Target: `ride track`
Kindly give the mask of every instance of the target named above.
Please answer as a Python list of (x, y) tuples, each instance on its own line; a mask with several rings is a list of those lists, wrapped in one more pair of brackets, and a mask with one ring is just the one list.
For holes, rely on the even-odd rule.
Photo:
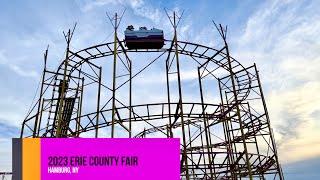
[[(45, 62), (39, 98), (34, 104), (23, 123), (20, 137), (88, 137), (94, 133), (94, 137), (116, 137), (145, 138), (150, 137), (181, 138), (181, 179), (237, 179), (248, 178), (263, 179), (267, 178), (283, 179), (281, 168), (278, 160), (276, 147), (256, 65), (245, 67), (229, 55), (228, 45), (221, 25), (220, 33), (224, 41), (224, 47), (217, 49), (189, 42), (177, 41), (175, 37), (171, 40), (165, 40), (166, 46), (161, 49), (127, 49), (124, 43), (115, 34), (115, 41), (94, 46), (75, 52), (71, 51), (68, 44), (66, 58), (55, 71), (48, 70)], [(132, 104), (132, 80), (165, 55), (166, 71), (166, 78), (167, 102)], [(184, 102), (182, 92), (182, 84), (180, 78), (179, 54), (192, 60), (197, 64), (198, 79), (200, 96), (200, 102)], [(109, 87), (102, 79), (102, 67), (97, 65), (94, 60), (112, 56), (125, 70), (126, 74), (117, 75), (116, 68), (113, 69), (114, 73), (112, 83), (114, 87)], [(219, 88), (220, 101), (216, 104), (206, 103), (203, 87), (204, 79), (215, 80)], [(137, 54), (154, 53), (160, 54), (134, 74), (132, 60), (129, 56), (133, 53)], [(83, 113), (83, 107), (90, 99), (84, 95), (84, 89), (97, 89), (97, 94), (95, 111)], [(118, 98), (116, 92), (127, 87), (127, 101), (124, 102)], [(111, 97), (101, 97), (101, 92), (105, 90), (112, 93)], [(172, 86), (171, 76), (177, 76), (177, 87)], [(174, 101), (172, 90), (179, 91), (178, 101)], [(121, 82), (120, 78), (127, 78)], [(46, 50), (45, 59), (48, 55)]]

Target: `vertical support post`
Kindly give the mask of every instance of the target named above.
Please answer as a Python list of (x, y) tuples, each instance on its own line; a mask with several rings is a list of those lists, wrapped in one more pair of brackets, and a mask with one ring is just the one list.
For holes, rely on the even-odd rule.
[(23, 136), (25, 123), (25, 119), (22, 124), (22, 127), (20, 133), (20, 138), (24, 137)]
[[(208, 113), (204, 113), (206, 114), (206, 118), (204, 120), (208, 121), (205, 123), (207, 123), (208, 131), (208, 138), (209, 136), (208, 140), (209, 140), (208, 148), (210, 148), (210, 152), (209, 156), (211, 156), (212, 167), (211, 165), (211, 167), (213, 171), (213, 175), (216, 180), (216, 171), (213, 161), (214, 163), (214, 160), (216, 156), (217, 155), (213, 153), (212, 140), (210, 130), (209, 118), (209, 114)], [(209, 150), (208, 151), (209, 153)]]
[[(231, 143), (230, 145), (231, 140), (229, 131), (229, 122), (228, 124), (229, 119), (227, 119), (225, 115), (221, 118), (225, 119), (223, 121), (223, 125), (224, 129), (225, 139), (228, 143), (227, 144), (227, 151), (229, 167), (227, 168), (230, 168), (230, 172), (232, 179), (236, 179), (236, 176), (234, 171), (234, 167), (233, 148)], [(224, 104), (222, 90), (221, 84), (221, 80), (219, 79), (218, 78), (218, 83), (220, 92), (221, 106), (221, 114), (225, 114), (226, 113), (224, 109)]]
[(198, 78), (199, 84), (200, 94), (202, 109), (202, 113), (204, 124), (204, 129), (206, 141), (207, 147), (207, 149), (209, 164), (210, 177), (212, 180), (213, 176), (212, 165), (211, 154), (209, 146), (209, 142), (208, 131), (207, 129), (208, 125), (206, 121), (206, 115), (204, 111), (205, 111), (203, 95), (202, 88), (201, 76), (200, 72), (200, 68), (198, 68)]
[[(40, 113), (38, 126), (37, 133), (37, 137), (39, 137), (40, 129), (41, 128), (42, 116), (44, 114)], [(41, 104), (41, 108), (39, 109), (42, 109), (44, 105), (44, 99)]]
[(270, 134), (272, 146), (274, 150), (277, 165), (277, 169), (279, 173), (279, 176), (280, 180), (282, 180), (284, 179), (282, 171), (280, 167), (279, 161), (278, 158), (276, 145), (274, 137), (270, 123), (269, 115), (268, 113), (266, 104), (262, 88), (260, 79), (258, 70), (257, 69), (255, 62), (254, 65), (256, 73), (259, 89), (261, 98), (264, 108), (265, 113), (266, 115), (268, 126), (268, 127)]
[[(203, 130), (202, 132), (202, 126), (199, 126), (200, 138), (202, 153), (201, 151), (202, 154), (201, 155), (203, 154), (202, 158), (203, 156), (203, 163), (206, 164), (205, 152), (204, 147), (203, 132), (202, 134)], [(205, 176), (203, 178), (205, 179), (207, 175), (207, 168), (204, 169), (205, 172)], [(201, 158), (201, 156), (199, 157)]]
[[(168, 113), (171, 114), (171, 107), (170, 92), (169, 71), (169, 67), (170, 51), (167, 59), (166, 62), (166, 76), (167, 92), (168, 108)], [(169, 128), (168, 134), (169, 132), (169, 137), (173, 138), (171, 137), (173, 137), (172, 128), (172, 120), (170, 115), (169, 118), (169, 124), (168, 128)]]
[(129, 66), (129, 69), (130, 73), (129, 71), (129, 79), (130, 77), (129, 86), (129, 138), (131, 138), (132, 134), (132, 118), (131, 120), (132, 116), (132, 62), (129, 58), (128, 60), (130, 68)]
[(254, 180), (253, 179), (250, 162), (249, 161), (249, 157), (248, 153), (247, 146), (244, 134), (244, 130), (241, 118), (239, 105), (238, 103), (236, 86), (234, 78), (234, 74), (232, 68), (230, 56), (227, 41), (226, 43), (226, 38), (225, 33), (220, 23), (220, 29), (223, 40), (225, 45), (227, 58), (228, 62), (229, 69), (230, 73), (230, 76), (232, 84), (232, 89), (233, 93), (235, 100), (234, 98), (236, 109), (236, 110), (240, 127), (241, 133), (244, 149), (244, 151), (246, 159), (246, 163), (250, 180)]
[(95, 138), (98, 138), (99, 121), (100, 107), (100, 103), (101, 87), (101, 79), (102, 71), (102, 67), (99, 67), (99, 71), (98, 84), (98, 89), (97, 102), (96, 117), (96, 121), (95, 134)]
[(177, 32), (176, 30), (177, 26), (176, 19), (176, 15), (174, 11), (174, 24), (174, 39), (175, 53), (177, 69), (178, 83), (179, 94), (179, 98), (180, 114), (182, 131), (183, 141), (183, 158), (185, 161), (186, 175), (186, 179), (189, 180), (188, 163), (188, 159), (186, 149), (187, 149), (186, 144), (186, 136), (184, 124), (183, 112), (183, 108), (182, 104), (183, 104), (182, 100), (182, 96), (181, 79), (180, 75), (179, 58), (178, 48), (177, 37)]
[[(189, 138), (188, 142), (189, 140), (189, 147), (192, 148), (192, 141), (191, 134), (190, 123), (191, 125), (190, 119), (187, 125), (188, 129), (188, 134)], [(195, 175), (195, 171), (193, 167), (192, 170), (192, 176), (195, 177), (197, 177)], [(193, 153), (191, 153), (191, 158), (193, 161)]]
[(44, 66), (42, 76), (40, 92), (39, 100), (38, 104), (37, 115), (35, 121), (34, 129), (33, 134), (33, 138), (37, 137), (39, 136), (39, 132), (37, 130), (39, 126), (40, 128), (41, 120), (41, 115), (39, 114), (42, 114), (42, 107), (43, 97), (42, 99), (43, 95), (43, 89), (45, 78), (47, 62), (48, 46), (44, 54)]
[[(79, 113), (81, 108), (81, 104), (80, 104), (82, 96), (81, 95), (82, 95), (81, 90), (82, 92), (82, 81), (80, 77), (81, 75), (81, 66), (80, 69), (78, 72), (78, 80), (77, 84), (76, 97), (75, 96), (76, 100), (78, 99), (77, 115), (76, 119), (75, 130), (74, 136), (77, 137), (78, 137), (77, 133), (78, 133), (79, 126), (78, 122), (80, 122), (80, 117), (81, 115)], [(80, 91), (80, 97), (79, 94), (79, 90)]]
[[(54, 137), (55, 136), (53, 130), (54, 132), (54, 130), (56, 123), (56, 119), (57, 119), (56, 117), (57, 113), (55, 112), (53, 116), (54, 116), (54, 118), (51, 126), (52, 126), (51, 128), (53, 129), (49, 130), (49, 126), (51, 117), (52, 114), (50, 112), (49, 114), (46, 125), (45, 130), (45, 134), (46, 134), (50, 133), (50, 137)], [(55, 92), (56, 92), (55, 88), (57, 85), (57, 75), (55, 75), (54, 78), (53, 86), (52, 97), (54, 97)], [(56, 105), (58, 105), (59, 101), (59, 97), (56, 101), (57, 101)], [(52, 99), (50, 103), (54, 104), (54, 100)], [(53, 106), (51, 104), (50, 109), (51, 112), (53, 107)]]
[[(249, 118), (253, 125), (252, 126), (254, 134), (256, 134), (256, 131), (254, 127), (256, 125), (254, 125), (255, 123), (253, 121), (252, 115), (249, 103), (248, 102), (246, 103), (248, 111), (247, 113), (249, 114)], [(258, 137), (254, 136), (254, 143), (256, 147), (257, 153), (258, 154), (260, 154), (258, 143), (257, 138)], [(259, 174), (259, 177), (262, 179), (264, 179), (264, 174), (263, 172)], [(260, 165), (262, 163), (261, 158), (262, 157), (258, 156), (259, 162), (258, 164)], [(259, 123), (260, 125), (260, 122)]]
[(78, 116), (76, 124), (76, 137), (79, 137), (80, 133), (79, 130), (80, 132), (80, 124), (82, 112), (82, 102), (83, 98), (84, 82), (84, 77), (82, 77), (81, 82), (81, 91), (80, 100), (78, 108)]
[(117, 31), (118, 23), (117, 21), (118, 17), (117, 13), (115, 13), (115, 17), (114, 34), (114, 49), (113, 53), (114, 57), (113, 70), (113, 80), (112, 97), (112, 121), (111, 134), (111, 138), (114, 138), (115, 120), (115, 100), (116, 82), (116, 70), (117, 52)]
[(62, 121), (62, 114), (64, 103), (65, 95), (66, 91), (67, 71), (68, 65), (69, 51), (70, 43), (72, 35), (70, 29), (69, 29), (66, 37), (67, 43), (66, 54), (64, 62), (64, 71), (62, 85), (61, 92), (61, 96), (59, 100), (60, 101), (59, 105), (58, 114), (58, 123), (57, 128), (56, 137), (61, 137), (61, 130), (63, 122)]

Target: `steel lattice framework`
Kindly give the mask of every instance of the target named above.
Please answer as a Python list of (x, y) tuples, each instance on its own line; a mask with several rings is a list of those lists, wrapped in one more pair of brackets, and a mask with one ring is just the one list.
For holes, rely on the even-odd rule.
[(12, 179), (12, 173), (10, 172), (0, 172), (0, 179), (3, 180), (7, 180)]
[[(256, 64), (246, 68), (235, 59), (231, 57), (226, 39), (226, 30), (221, 26), (216, 26), (223, 40), (223, 45), (219, 48), (214, 48), (194, 43), (178, 41), (176, 33), (177, 24), (174, 15), (172, 23), (175, 31), (173, 40), (166, 40), (166, 45), (161, 49), (127, 49), (116, 33), (114, 42), (95, 45), (76, 52), (68, 49), (74, 31), (70, 31), (65, 35), (67, 42), (66, 57), (56, 71), (50, 71), (44, 66), (41, 86), (38, 100), (23, 122), (21, 133), (21, 137), (124, 137), (137, 138), (160, 137), (170, 138), (175, 137), (181, 138), (181, 179), (269, 179), (283, 179), (281, 168), (278, 160), (276, 147), (258, 72)], [(164, 63), (165, 69), (166, 102), (135, 104), (132, 99), (134, 87), (133, 82), (139, 76), (155, 62)], [(194, 89), (194, 93), (199, 94), (199, 99), (192, 102), (185, 101), (183, 93), (184, 87), (181, 78), (182, 61), (191, 61), (196, 65), (198, 89)], [(103, 71), (97, 59), (106, 59), (114, 64), (111, 70)], [(149, 63), (137, 70), (134, 66), (134, 58), (143, 59)], [(209, 102), (207, 95), (209, 91), (215, 93), (220, 100), (216, 103)], [(112, 71), (112, 80), (101, 75)], [(207, 84), (215, 84), (217, 88), (208, 90)], [(115, 16), (115, 33), (117, 30), (117, 16)], [(149, 60), (148, 54), (157, 55)], [(90, 96), (86, 96), (85, 92), (91, 92)], [(46, 50), (45, 61), (48, 54)]]

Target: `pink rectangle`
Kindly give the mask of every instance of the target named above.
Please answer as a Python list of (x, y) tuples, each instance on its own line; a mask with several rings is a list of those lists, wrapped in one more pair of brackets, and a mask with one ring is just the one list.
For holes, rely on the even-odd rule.
[(41, 139), (41, 179), (50, 180), (96, 179), (135, 180), (176, 180), (180, 179), (180, 141), (176, 138), (100, 138), (53, 138), (51, 139)]

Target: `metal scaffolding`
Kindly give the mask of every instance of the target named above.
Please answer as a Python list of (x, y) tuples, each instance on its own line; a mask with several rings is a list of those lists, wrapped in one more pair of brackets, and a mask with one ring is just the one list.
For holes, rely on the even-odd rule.
[(10, 172), (0, 172), (0, 179), (3, 180), (7, 180), (12, 179), (12, 173)]
[[(226, 34), (226, 29), (221, 25), (215, 25), (223, 41), (222, 47), (216, 48), (189, 42), (179, 41), (177, 35), (177, 28), (180, 17), (174, 12), (172, 17), (168, 16), (174, 31), (173, 39), (165, 40), (165, 46), (161, 49), (127, 49), (123, 40), (120, 40), (117, 34), (119, 23), (119, 18), (117, 14), (109, 19), (114, 22), (114, 41), (92, 46), (76, 52), (72, 51), (69, 47), (72, 40), (73, 30), (68, 32), (65, 36), (67, 45), (65, 58), (56, 71), (49, 70), (46, 66), (48, 49), (45, 53), (45, 60), (39, 97), (23, 122), (20, 137), (108, 137), (112, 138), (121, 137), (137, 138), (160, 137), (170, 138), (175, 137), (181, 138), (181, 179), (283, 179), (282, 171), (278, 160), (276, 146), (258, 72), (256, 65), (245, 67), (230, 55)], [(165, 67), (166, 102), (135, 104), (132, 98), (134, 89), (133, 80), (155, 63), (163, 63)], [(191, 102), (186, 101), (183, 92), (185, 84), (181, 78), (182, 74), (183, 61), (190, 61), (195, 64), (197, 74), (196, 83), (198, 88), (193, 90), (200, 98)], [(149, 63), (139, 69), (135, 68), (133, 56), (140, 53), (139, 59), (143, 59), (145, 54), (156, 54), (155, 58), (144, 60)], [(106, 59), (113, 63), (111, 68), (104, 71), (98, 59)], [(214, 93), (220, 101), (212, 104), (208, 97), (208, 93)], [(102, 75), (110, 71), (110, 79)]]

